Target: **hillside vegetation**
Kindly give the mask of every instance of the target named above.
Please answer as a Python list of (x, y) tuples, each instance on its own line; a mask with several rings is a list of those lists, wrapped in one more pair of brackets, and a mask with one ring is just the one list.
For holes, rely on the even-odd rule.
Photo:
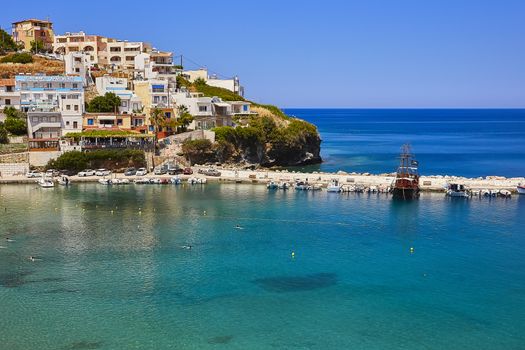
[[(320, 151), (321, 140), (317, 129), (314, 125), (302, 120), (288, 116), (276, 106), (259, 104), (251, 101), (251, 111), (256, 113), (236, 117), (235, 121), (239, 126), (235, 128), (227, 126), (214, 128), (216, 139), (214, 144), (201, 140), (187, 141), (183, 146), (183, 151), (187, 159), (193, 163), (219, 162), (224, 163), (243, 163), (247, 165), (278, 166), (313, 164), (321, 162)], [(181, 77), (178, 81), (179, 86), (184, 86), (194, 92), (199, 92), (208, 97), (218, 97), (225, 101), (244, 101), (244, 98), (226, 89), (208, 86), (202, 80), (191, 83)]]
[[(59, 75), (64, 74), (65, 67), (63, 61), (48, 59), (35, 55), (31, 56), (28, 54), (11, 54), (1, 57), (0, 58), (0, 78), (12, 78), (21, 73), (28, 74), (39, 74), (44, 73), (47, 75)], [(26, 63), (20, 63), (22, 62), (28, 62)], [(30, 59), (27, 58), (28, 55)]]

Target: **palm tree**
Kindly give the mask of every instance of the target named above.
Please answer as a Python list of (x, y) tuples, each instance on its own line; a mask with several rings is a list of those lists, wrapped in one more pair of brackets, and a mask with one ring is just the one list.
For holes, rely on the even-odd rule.
[(154, 149), (152, 159), (152, 163), (154, 169), (155, 166), (154, 161), (154, 157), (157, 153), (157, 134), (160, 128), (164, 125), (165, 117), (162, 110), (156, 107), (150, 111), (150, 119), (149, 117), (150, 122), (153, 127), (154, 131), (153, 141)]
[(184, 105), (181, 105), (177, 107), (178, 116), (177, 121), (177, 127), (181, 129), (182, 131), (186, 131), (188, 126), (192, 121), (193, 123), (194, 118), (189, 112), (188, 108)]

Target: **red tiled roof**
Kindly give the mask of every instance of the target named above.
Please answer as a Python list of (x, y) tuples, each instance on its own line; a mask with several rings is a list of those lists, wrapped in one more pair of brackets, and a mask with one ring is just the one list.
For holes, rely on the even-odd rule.
[(0, 86), (15, 86), (15, 79), (0, 79)]

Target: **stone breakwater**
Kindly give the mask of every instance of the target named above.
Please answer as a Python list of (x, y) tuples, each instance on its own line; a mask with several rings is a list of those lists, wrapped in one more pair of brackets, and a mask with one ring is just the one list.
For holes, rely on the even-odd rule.
[[(325, 187), (331, 180), (337, 179), (342, 185), (355, 186), (386, 188), (391, 185), (395, 178), (395, 174), (382, 174), (378, 175), (340, 172), (336, 173), (305, 173), (282, 171), (244, 170), (215, 168), (221, 173), (220, 177), (206, 176), (198, 173), (199, 167), (193, 167), (194, 175), (178, 175), (184, 180), (193, 177), (206, 177), (208, 181), (265, 184), (270, 181), (294, 183), (299, 180)], [(525, 184), (525, 177), (511, 178), (492, 176), (481, 178), (468, 178), (453, 176), (432, 175), (434, 176), (420, 176), (421, 191), (443, 191), (448, 183), (457, 183), (465, 185), (473, 190), (508, 190), (514, 192), (519, 184)], [(0, 184), (17, 183), (36, 183), (36, 179), (23, 176), (5, 176), (0, 178)], [(96, 176), (86, 177), (70, 176), (71, 183), (84, 182), (96, 182), (101, 178)], [(113, 174), (111, 178), (126, 178), (132, 181), (138, 177), (135, 176), (125, 176), (121, 174)], [(148, 174), (144, 177), (161, 178), (169, 178), (173, 176)]]

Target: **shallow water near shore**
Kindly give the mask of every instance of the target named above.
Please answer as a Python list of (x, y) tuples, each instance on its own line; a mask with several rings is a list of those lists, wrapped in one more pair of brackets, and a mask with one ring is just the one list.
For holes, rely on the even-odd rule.
[(410, 143), (420, 163), (420, 172), (424, 175), (453, 175), (469, 177), (492, 176), (520, 177), (525, 175), (525, 109), (287, 109), (286, 113), (299, 117), (313, 123), (317, 126), (322, 138), (321, 153), (324, 162), (319, 165), (304, 167), (303, 171), (317, 171), (334, 172), (341, 170), (349, 172), (390, 173), (396, 170), (401, 144)]
[(96, 184), (75, 184), (70, 188), (41, 189), (31, 185), (0, 185), (0, 217), (0, 348), (11, 349), (218, 349), (521, 349), (525, 341), (525, 196), (508, 199), (449, 199), (440, 194), (424, 193), (417, 202), (393, 202), (388, 195), (333, 194), (324, 192), (270, 191), (263, 186), (240, 184), (209, 184), (205, 186), (133, 185), (112, 188)]

